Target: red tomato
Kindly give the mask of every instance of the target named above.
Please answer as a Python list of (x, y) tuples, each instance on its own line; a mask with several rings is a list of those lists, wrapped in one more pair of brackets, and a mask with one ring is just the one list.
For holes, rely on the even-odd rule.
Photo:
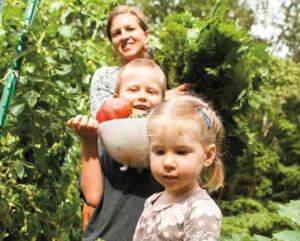
[(111, 98), (113, 99), (106, 100), (99, 108), (96, 114), (96, 118), (99, 123), (110, 120), (115, 119), (126, 118), (130, 116), (132, 112), (132, 106), (127, 102), (119, 98)]

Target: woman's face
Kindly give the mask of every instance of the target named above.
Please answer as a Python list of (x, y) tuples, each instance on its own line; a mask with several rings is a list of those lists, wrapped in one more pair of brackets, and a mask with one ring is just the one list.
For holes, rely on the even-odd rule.
[(147, 50), (146, 46), (149, 34), (149, 31), (144, 31), (138, 23), (137, 17), (129, 13), (120, 14), (113, 18), (110, 31), (111, 31), (111, 35), (112, 43), (114, 48), (120, 56), (123, 64), (125, 64), (136, 58), (142, 58), (147, 56)]

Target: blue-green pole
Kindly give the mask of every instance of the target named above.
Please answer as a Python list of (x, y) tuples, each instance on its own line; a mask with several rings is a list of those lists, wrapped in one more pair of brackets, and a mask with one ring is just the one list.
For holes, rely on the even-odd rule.
[(9, 107), (12, 97), (16, 87), (17, 82), (19, 79), (19, 74), (23, 58), (22, 54), (24, 50), (24, 43), (25, 37), (28, 32), (28, 30), (33, 21), (38, 4), (38, 0), (29, 0), (25, 14), (24, 21), (21, 33), (17, 41), (15, 55), (12, 66), (8, 75), (4, 89), (1, 97), (0, 106), (0, 134), (2, 134), (4, 130), (6, 118), (7, 111)]

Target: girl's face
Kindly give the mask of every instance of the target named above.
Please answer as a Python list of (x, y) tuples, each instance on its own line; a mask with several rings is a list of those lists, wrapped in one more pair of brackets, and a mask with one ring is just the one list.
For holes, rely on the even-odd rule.
[(134, 59), (138, 58), (142, 58), (147, 56), (147, 48), (146, 46), (149, 34), (149, 31), (144, 31), (139, 24), (137, 17), (129, 13), (124, 13), (118, 15), (113, 18), (111, 25), (111, 35), (112, 43), (114, 48), (120, 56), (123, 64), (125, 64)]
[(165, 187), (165, 191), (171, 193), (179, 195), (188, 191), (196, 190), (199, 188), (198, 179), (203, 166), (209, 166), (215, 158), (216, 148), (214, 144), (205, 146), (198, 141), (192, 130), (185, 129), (184, 131), (180, 131), (172, 124), (162, 125), (158, 125), (155, 127), (154, 136), (150, 137), (150, 161), (152, 173), (156, 180)]

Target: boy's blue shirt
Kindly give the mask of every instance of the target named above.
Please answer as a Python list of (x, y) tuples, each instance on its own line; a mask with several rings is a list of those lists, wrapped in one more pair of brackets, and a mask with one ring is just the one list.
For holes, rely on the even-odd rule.
[(150, 170), (139, 171), (129, 167), (127, 171), (120, 171), (121, 164), (120, 164), (115, 161), (104, 151), (102, 154), (100, 161), (104, 177), (104, 191), (103, 196), (92, 217), (83, 236), (83, 241), (93, 241), (98, 238), (102, 238), (106, 241), (131, 241), (139, 218), (143, 210), (145, 200), (153, 193), (162, 191), (163, 187), (155, 181), (151, 174)]

